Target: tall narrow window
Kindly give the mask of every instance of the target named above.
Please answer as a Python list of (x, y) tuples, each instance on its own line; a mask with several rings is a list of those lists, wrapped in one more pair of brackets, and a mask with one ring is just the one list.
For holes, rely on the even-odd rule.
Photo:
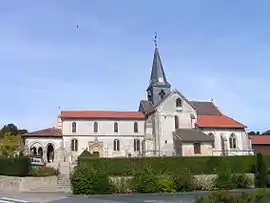
[(199, 143), (194, 143), (194, 154), (200, 154), (201, 152), (201, 144)]
[(72, 122), (72, 131), (74, 134), (77, 130), (77, 127), (76, 122)]
[(179, 119), (177, 115), (174, 116), (175, 125), (175, 129), (179, 129)]
[(98, 132), (98, 123), (96, 122), (94, 122), (94, 132)]
[(138, 123), (136, 122), (134, 122), (134, 132), (137, 133), (138, 133)]
[(115, 139), (113, 145), (114, 143), (114, 151), (120, 151), (120, 141), (117, 139)]
[(78, 151), (78, 140), (76, 139), (72, 139), (71, 142), (71, 151)]
[(116, 121), (114, 124), (114, 132), (118, 132), (118, 123)]
[(236, 149), (237, 147), (236, 138), (235, 134), (232, 133), (230, 136), (229, 141), (229, 145), (231, 149)]
[(208, 135), (213, 139), (212, 146), (212, 148), (215, 148), (215, 137), (213, 133), (209, 133)]
[(176, 107), (182, 107), (182, 100), (179, 98), (177, 98), (176, 101)]
[(134, 139), (134, 149), (135, 153), (136, 151), (140, 151), (140, 140), (136, 139)]

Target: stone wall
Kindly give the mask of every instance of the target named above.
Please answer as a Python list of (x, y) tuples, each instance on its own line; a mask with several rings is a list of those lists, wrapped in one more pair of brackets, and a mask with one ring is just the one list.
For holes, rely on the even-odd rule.
[(56, 176), (44, 177), (20, 177), (4, 176), (0, 176), (0, 191), (7, 192), (58, 192), (57, 182), (57, 178)]

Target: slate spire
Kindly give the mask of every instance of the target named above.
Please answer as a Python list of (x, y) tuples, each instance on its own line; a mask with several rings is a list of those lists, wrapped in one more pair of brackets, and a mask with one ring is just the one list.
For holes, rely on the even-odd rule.
[(170, 88), (171, 86), (167, 80), (163, 67), (161, 59), (158, 48), (157, 47), (157, 43), (156, 41), (157, 35), (155, 35), (154, 42), (155, 42), (155, 46), (154, 55), (151, 73), (149, 84), (148, 89), (147, 87), (148, 100), (150, 101), (155, 105), (162, 100), (163, 100), (164, 96), (170, 92)]
[(149, 84), (150, 82), (149, 86), (161, 86), (170, 88), (171, 86), (167, 80), (166, 77), (161, 60), (161, 58), (157, 47), (155, 47), (153, 62), (152, 67), (150, 80)]

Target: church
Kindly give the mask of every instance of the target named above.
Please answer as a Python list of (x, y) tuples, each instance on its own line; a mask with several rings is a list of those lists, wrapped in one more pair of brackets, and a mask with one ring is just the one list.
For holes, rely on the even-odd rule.
[(85, 150), (91, 152), (93, 156), (102, 157), (141, 157), (164, 156), (234, 156), (253, 155), (251, 143), (245, 130), (246, 126), (223, 113), (213, 102), (205, 101), (191, 101), (175, 89), (171, 90), (171, 85), (167, 79), (162, 63), (158, 48), (155, 45), (154, 55), (149, 85), (146, 90), (147, 92), (147, 100), (140, 100), (138, 111), (101, 111), (95, 110), (75, 111), (60, 111), (55, 126), (37, 131), (28, 133), (23, 135), (26, 154), (43, 156), (44, 160), (48, 162), (72, 162), (76, 161), (78, 156)]

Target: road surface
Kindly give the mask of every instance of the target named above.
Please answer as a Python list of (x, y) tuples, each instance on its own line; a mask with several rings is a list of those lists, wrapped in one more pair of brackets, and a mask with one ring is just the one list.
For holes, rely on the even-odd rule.
[[(86, 197), (88, 196), (76, 196), (58, 193), (4, 193), (0, 191), (0, 203), (194, 203), (197, 196), (198, 197), (203, 196), (208, 194), (208, 192), (192, 192), (188, 193), (168, 194), (143, 194), (121, 195), (109, 195), (101, 196), (103, 195), (92, 196)], [(242, 192), (251, 192), (255, 190), (239, 190), (235, 193)]]

